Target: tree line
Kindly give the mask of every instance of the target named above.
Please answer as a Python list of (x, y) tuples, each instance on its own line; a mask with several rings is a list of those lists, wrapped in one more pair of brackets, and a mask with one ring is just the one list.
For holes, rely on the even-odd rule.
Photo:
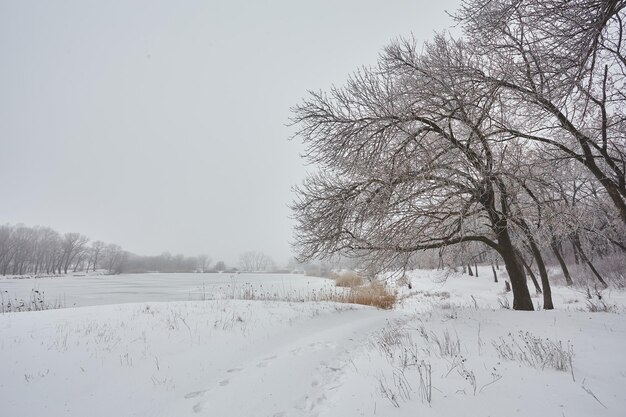
[(172, 273), (203, 272), (289, 272), (289, 270), (278, 270), (273, 260), (267, 255), (258, 251), (248, 251), (241, 254), (237, 266), (228, 266), (223, 260), (212, 263), (212, 259), (206, 254), (195, 256), (173, 255), (167, 252), (154, 256), (137, 255), (124, 250), (121, 246), (100, 241), (92, 241), (86, 236), (79, 233), (68, 233), (62, 234), (48, 227), (0, 224), (0, 275), (54, 275), (101, 270), (110, 274), (154, 272)]
[(119, 272), (121, 266), (129, 255), (118, 245), (105, 243), (101, 241), (90, 242), (89, 238), (79, 233), (68, 233), (62, 234), (48, 227), (29, 227), (21, 224), (15, 225), (0, 225), (0, 274), (4, 275), (45, 274), (66, 274), (70, 272), (87, 271), (103, 268), (112, 273)]
[[(48, 275), (67, 274), (71, 272), (90, 272), (98, 269), (110, 274), (156, 271), (163, 272), (209, 272), (211, 268), (211, 261), (207, 255), (200, 255), (196, 257), (188, 257), (166, 253), (156, 256), (143, 256), (132, 254), (116, 244), (108, 244), (98, 240), (93, 242), (86, 236), (79, 233), (68, 233), (62, 234), (48, 227), (4, 224), (0, 226), (0, 275)], [(224, 270), (226, 270), (225, 264), (221, 263)]]
[(398, 268), (406, 265), (415, 254), (427, 250), (461, 254), (489, 251), (506, 267), (514, 295), (513, 309), (533, 310), (526, 277), (535, 263), (546, 309), (553, 308), (546, 259), (554, 256), (571, 284), (563, 252), (569, 251), (588, 268), (600, 287), (608, 284), (594, 266), (594, 258), (626, 254), (626, 48), (624, 41), (625, 0), (466, 0), (454, 16), (464, 33), (459, 39), (442, 32), (420, 47), (413, 38), (400, 38), (385, 47), (376, 66), (358, 69), (343, 86), (312, 93), (293, 109), (292, 122), (306, 148), (305, 159), (319, 167), (297, 190), (298, 197), (292, 206), (297, 220), (296, 243), (301, 261), (338, 254), (364, 259), (373, 264)]

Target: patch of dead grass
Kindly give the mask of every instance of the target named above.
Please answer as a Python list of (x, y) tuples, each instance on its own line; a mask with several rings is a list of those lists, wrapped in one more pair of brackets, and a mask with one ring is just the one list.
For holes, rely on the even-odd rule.
[(323, 301), (331, 301), (364, 305), (373, 306), (383, 309), (392, 309), (398, 300), (397, 293), (391, 291), (384, 285), (378, 282), (373, 282), (368, 285), (357, 286), (349, 288), (349, 291), (343, 292), (328, 293), (328, 298)]
[(364, 282), (363, 278), (354, 272), (350, 271), (351, 272), (345, 272), (335, 277), (335, 286), (339, 287), (350, 288), (354, 288), (360, 286), (362, 286)]

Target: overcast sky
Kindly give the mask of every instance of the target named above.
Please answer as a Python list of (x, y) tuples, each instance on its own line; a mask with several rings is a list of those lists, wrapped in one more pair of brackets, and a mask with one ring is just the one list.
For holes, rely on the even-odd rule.
[(119, 244), (137, 254), (182, 253), (188, 255), (207, 253), (215, 260), (236, 262), (241, 251), (261, 250), (283, 263), (291, 255), (292, 225), (288, 205), (292, 200), (291, 186), (304, 179), (305, 168), (299, 154), (302, 149), (299, 141), (290, 141), (289, 108), (299, 102), (309, 90), (327, 89), (333, 84), (341, 85), (349, 74), (362, 65), (374, 64), (382, 47), (397, 36), (413, 33), (419, 40), (431, 38), (433, 31), (449, 28), (453, 23), (444, 11), (454, 11), (459, 1), (380, 0), (180, 1), (50, 1), (0, 0), (0, 223), (50, 226), (61, 232), (79, 231), (91, 238)]

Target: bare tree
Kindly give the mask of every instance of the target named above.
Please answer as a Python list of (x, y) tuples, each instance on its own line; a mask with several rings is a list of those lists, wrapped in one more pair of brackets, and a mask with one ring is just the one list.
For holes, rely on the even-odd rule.
[(91, 265), (94, 272), (98, 267), (99, 263), (102, 254), (106, 246), (105, 242), (99, 241), (94, 241), (91, 246), (90, 257), (87, 267), (87, 272), (89, 272), (89, 266)]
[(445, 247), (465, 242), (479, 242), (497, 251), (504, 260), (514, 292), (514, 309), (533, 310), (524, 272), (513, 243), (513, 226), (510, 222), (512, 185), (508, 178), (509, 168), (502, 136), (494, 129), (490, 116), (499, 106), (498, 87), (473, 83), (466, 73), (472, 73), (467, 64), (481, 59), (464, 43), (439, 36), (419, 54), (414, 44), (408, 41), (396, 42), (386, 49), (378, 68), (357, 72), (342, 89), (334, 88), (328, 93), (314, 93), (294, 110), (293, 122), (300, 127), (297, 135), (306, 143), (308, 160), (321, 166), (320, 172), (310, 176), (298, 190), (299, 198), (293, 205), (297, 220), (297, 243), (302, 260), (339, 253), (356, 256), (375, 253), (389, 262), (420, 250)]
[(248, 251), (240, 255), (239, 264), (242, 271), (249, 272), (264, 272), (268, 270), (274, 263), (270, 257), (260, 252), (254, 251)]
[(214, 267), (214, 270), (217, 272), (222, 272), (227, 270), (227, 267), (224, 261), (217, 261)]
[(77, 233), (66, 233), (63, 238), (62, 243), (62, 247), (63, 253), (59, 265), (59, 270), (63, 267), (63, 271), (66, 275), (70, 266), (71, 265), (82, 257), (89, 241), (87, 237)]
[(211, 263), (211, 259), (208, 255), (204, 254), (202, 254), (197, 256), (198, 266), (201, 272), (207, 272), (209, 268)]
[(113, 244), (109, 244), (104, 248), (103, 253), (103, 260), (105, 269), (111, 274), (116, 273), (120, 273), (125, 260), (127, 256), (126, 252), (118, 245)]

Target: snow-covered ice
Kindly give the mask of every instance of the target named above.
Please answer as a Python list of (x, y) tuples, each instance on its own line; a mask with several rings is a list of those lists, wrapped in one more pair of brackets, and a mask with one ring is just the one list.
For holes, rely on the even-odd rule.
[(67, 276), (24, 279), (0, 279), (0, 292), (4, 292), (4, 296), (14, 300), (28, 300), (33, 289), (43, 292), (48, 303), (62, 305), (66, 307), (101, 305), (149, 301), (186, 301), (230, 297), (248, 289), (260, 294), (276, 295), (282, 297), (296, 298), (314, 291), (326, 290), (333, 287), (333, 280), (296, 274), (214, 273), (148, 273), (141, 274)]

